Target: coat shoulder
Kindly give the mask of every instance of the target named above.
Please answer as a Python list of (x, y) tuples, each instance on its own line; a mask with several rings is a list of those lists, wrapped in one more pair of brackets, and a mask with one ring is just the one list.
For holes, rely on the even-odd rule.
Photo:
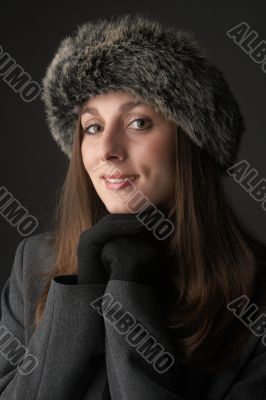
[(23, 285), (24, 298), (33, 303), (35, 299), (39, 295), (43, 288), (47, 278), (47, 273), (53, 268), (54, 262), (54, 251), (50, 232), (42, 232), (26, 238), (24, 242), (20, 264), (21, 270)]
[(54, 254), (54, 250), (51, 233), (49, 232), (42, 232), (29, 237), (25, 241), (23, 255), (23, 263), (24, 267), (32, 266), (35, 272), (46, 271), (49, 266), (49, 262), (53, 261)]

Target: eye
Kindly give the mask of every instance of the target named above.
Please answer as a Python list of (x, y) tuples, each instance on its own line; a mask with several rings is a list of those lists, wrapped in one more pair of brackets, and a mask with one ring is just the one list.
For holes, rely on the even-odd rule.
[[(137, 130), (142, 130), (150, 128), (151, 126), (151, 121), (147, 119), (141, 118), (137, 118), (139, 119), (136, 119), (129, 124), (131, 125), (136, 122), (139, 121), (143, 122), (142, 123), (142, 124), (137, 124), (137, 128), (141, 128)], [(143, 125), (145, 126), (145, 123), (149, 123), (150, 125), (149, 124), (148, 128), (146, 128), (144, 127), (143, 129)], [(144, 124), (143, 123), (144, 121)]]
[(88, 126), (83, 129), (82, 133), (87, 133), (89, 135), (94, 135), (95, 133), (88, 130), (92, 127), (99, 126), (101, 125), (98, 124), (93, 124)]

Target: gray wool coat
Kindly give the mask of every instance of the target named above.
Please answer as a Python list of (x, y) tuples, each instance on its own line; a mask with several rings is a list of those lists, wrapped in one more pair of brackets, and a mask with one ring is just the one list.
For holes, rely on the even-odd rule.
[[(194, 370), (184, 368), (175, 356), (173, 344), (163, 320), (157, 295), (151, 287), (132, 282), (111, 280), (106, 284), (77, 285), (76, 276), (72, 275), (55, 277), (52, 281), (48, 296), (43, 319), (39, 327), (34, 330), (33, 321), (35, 305), (44, 283), (38, 274), (46, 270), (53, 260), (53, 253), (47, 242), (48, 233), (42, 233), (23, 239), (18, 245), (11, 273), (1, 293), (0, 354), (0, 400), (66, 400), (70, 399), (103, 400), (185, 400), (189, 399), (220, 400), (262, 400), (266, 398), (266, 348), (261, 337), (251, 334), (239, 361), (226, 371), (208, 376), (198, 369)], [(138, 332), (143, 336), (144, 340), (138, 341)], [(137, 334), (129, 336), (128, 331)]]

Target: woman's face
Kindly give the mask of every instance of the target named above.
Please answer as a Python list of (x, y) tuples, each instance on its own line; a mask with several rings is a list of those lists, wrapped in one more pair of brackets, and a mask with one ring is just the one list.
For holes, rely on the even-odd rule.
[[(107, 209), (111, 213), (130, 213), (128, 206), (124, 199), (133, 191), (139, 191), (144, 198), (156, 206), (168, 204), (173, 195), (175, 174), (174, 169), (175, 145), (175, 124), (167, 120), (150, 106), (146, 104), (133, 105), (136, 99), (132, 96), (124, 92), (108, 92), (110, 93), (95, 96), (89, 99), (83, 106), (81, 120), (81, 126), (84, 133), (81, 148), (83, 163), (97, 193)], [(116, 173), (135, 177), (131, 184), (109, 182), (102, 176), (118, 174)]]

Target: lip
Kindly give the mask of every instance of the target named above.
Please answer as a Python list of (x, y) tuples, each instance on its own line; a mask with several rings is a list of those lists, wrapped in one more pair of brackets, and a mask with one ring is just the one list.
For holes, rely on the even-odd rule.
[[(108, 180), (104, 177), (105, 184), (108, 189), (111, 190), (118, 190), (122, 188), (124, 188), (130, 185), (132, 183), (130, 182), (136, 181), (137, 178), (138, 180), (138, 176), (134, 176), (134, 178), (129, 180), (127, 180), (123, 182), (118, 183), (114, 183), (108, 182)], [(116, 177), (117, 179), (120, 178), (132, 177), (132, 175), (130, 176), (127, 175), (127, 176), (120, 175), (119, 178), (117, 175)], [(113, 178), (115, 179), (116, 178), (112, 176), (112, 178)], [(111, 179), (111, 176), (110, 177)]]
[(102, 178), (105, 179), (110, 178), (117, 179), (121, 178), (120, 179), (132, 177), (134, 177), (132, 176), (136, 177), (139, 175), (130, 174), (132, 175), (126, 174), (115, 174), (111, 175), (103, 175)]

